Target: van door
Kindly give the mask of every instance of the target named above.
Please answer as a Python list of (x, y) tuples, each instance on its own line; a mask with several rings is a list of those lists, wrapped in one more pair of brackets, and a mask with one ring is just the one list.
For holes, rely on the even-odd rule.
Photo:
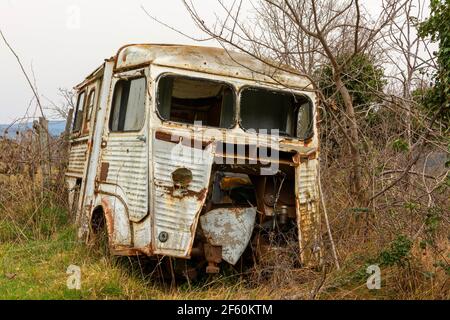
[[(121, 206), (127, 215), (127, 225), (129, 221), (138, 222), (148, 215), (148, 129), (147, 123), (148, 111), (147, 78), (143, 70), (134, 71), (114, 75), (112, 86), (112, 94), (109, 99), (110, 103), (103, 136), (101, 158), (99, 171), (100, 193), (109, 195), (121, 202)], [(127, 233), (126, 237), (119, 237), (120, 241), (112, 244), (127, 245), (132, 245), (131, 234)], [(117, 219), (121, 219), (120, 224), (125, 223), (116, 213), (114, 220), (115, 228), (119, 228)]]
[[(97, 98), (102, 81), (103, 80), (99, 78), (83, 88), (79, 96), (75, 115), (73, 131), (79, 133), (78, 142), (71, 149), (71, 154), (69, 160), (69, 171), (83, 173), (78, 180), (82, 182), (76, 189), (74, 197), (74, 201), (76, 204), (76, 209), (77, 215), (82, 212), (84, 198), (87, 185), (86, 181), (89, 170), (89, 161), (92, 154), (92, 148), (88, 148), (92, 141), (93, 134), (88, 134), (94, 131), (93, 119), (95, 119), (98, 107)], [(82, 97), (83, 103), (80, 103), (80, 98)]]

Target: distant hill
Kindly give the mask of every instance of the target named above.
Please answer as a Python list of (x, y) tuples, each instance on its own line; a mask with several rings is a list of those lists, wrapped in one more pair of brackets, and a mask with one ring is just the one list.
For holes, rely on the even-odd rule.
[[(32, 129), (32, 122), (27, 122), (29, 123), (21, 123), (15, 124), (10, 127), (10, 125), (8, 124), (0, 124), (0, 136), (4, 136), (5, 134), (5, 130), (8, 129), (8, 130), (7, 134), (9, 138), (15, 138), (18, 131), (19, 132), (24, 132), (30, 129)], [(52, 136), (59, 136), (64, 130), (66, 121), (64, 120), (57, 120), (53, 121), (49, 121), (49, 131)]]

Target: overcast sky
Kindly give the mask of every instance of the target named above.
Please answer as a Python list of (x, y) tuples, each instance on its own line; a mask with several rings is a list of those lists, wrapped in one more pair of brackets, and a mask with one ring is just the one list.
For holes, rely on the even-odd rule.
[[(122, 45), (132, 43), (169, 43), (194, 44), (194, 42), (150, 19), (141, 8), (142, 4), (153, 15), (186, 33), (201, 37), (201, 33), (196, 29), (181, 0), (164, 0), (160, 1), (140, 0), (97, 0), (93, 1), (83, 0), (41, 0), (37, 1), (21, 0), (0, 0), (0, 28), (21, 59), (28, 72), (33, 68), (40, 95), (49, 98), (57, 103), (62, 100), (58, 95), (58, 88), (71, 88), (102, 63), (104, 58), (113, 56)], [(29, 102), (33, 95), (14, 57), (0, 39), (0, 123), (8, 123), (25, 115)], [(215, 0), (204, 1), (195, 1), (202, 12), (211, 14), (218, 9)], [(366, 6), (369, 12), (377, 13), (380, 1), (366, 0)], [(44, 97), (42, 103), (49, 105)], [(249, 0), (246, 5), (250, 7)]]

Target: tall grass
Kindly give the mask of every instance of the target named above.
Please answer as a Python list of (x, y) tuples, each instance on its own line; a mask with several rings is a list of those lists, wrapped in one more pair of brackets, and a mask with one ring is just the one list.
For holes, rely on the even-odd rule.
[[(0, 176), (0, 298), (13, 299), (262, 299), (450, 299), (449, 276), (449, 190), (445, 185), (434, 194), (432, 205), (421, 198), (411, 186), (406, 194), (402, 185), (394, 188), (368, 210), (354, 209), (346, 187), (346, 171), (341, 162), (329, 164), (324, 176), (324, 191), (342, 270), (336, 270), (329, 248), (329, 240), (323, 227), (324, 265), (316, 269), (299, 268), (296, 255), (291, 252), (280, 252), (247, 270), (237, 268), (223, 268), (222, 273), (214, 277), (202, 277), (196, 281), (178, 281), (176, 286), (155, 276), (160, 266), (145, 258), (112, 258), (93, 246), (77, 242), (73, 222), (68, 212), (62, 170), (57, 171), (50, 186), (43, 190), (39, 174), (18, 173)], [(80, 291), (69, 290), (66, 285), (67, 267), (72, 264), (80, 266), (82, 273), (82, 287)], [(372, 263), (381, 267), (382, 286), (380, 290), (368, 290), (366, 283), (368, 276), (366, 269)], [(412, 178), (409, 183), (413, 185), (417, 182)], [(380, 160), (373, 158), (374, 163)]]

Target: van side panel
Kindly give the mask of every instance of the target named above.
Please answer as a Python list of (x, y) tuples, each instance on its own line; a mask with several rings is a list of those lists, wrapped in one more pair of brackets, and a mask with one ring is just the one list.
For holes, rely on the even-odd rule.
[(82, 178), (85, 169), (87, 158), (87, 139), (84, 139), (80, 141), (72, 141), (69, 156), (69, 161), (67, 171), (67, 175), (78, 177)]
[[(171, 142), (153, 139), (153, 195), (154, 232), (156, 244), (155, 253), (181, 257), (189, 257), (193, 242), (200, 212), (205, 201), (209, 184), (214, 155), (214, 149), (213, 144), (209, 144), (204, 150), (185, 146), (180, 142)], [(174, 185), (172, 174), (179, 168), (184, 168), (190, 171), (192, 175), (192, 181), (184, 188), (177, 189)]]
[(318, 208), (319, 195), (318, 184), (318, 159), (311, 159), (300, 163), (296, 169), (296, 178), (297, 220), (301, 260), (308, 265), (317, 265), (320, 259), (320, 222), (320, 214)]
[(114, 185), (122, 189), (127, 199), (125, 199), (128, 209), (129, 219), (134, 222), (138, 222), (144, 218), (148, 213), (148, 175), (147, 171), (148, 165), (148, 158), (147, 143), (136, 139), (136, 136), (127, 136), (122, 133), (117, 135), (110, 135), (107, 142), (107, 145), (102, 154), (101, 163), (108, 163), (108, 172), (106, 182), (109, 184)]

